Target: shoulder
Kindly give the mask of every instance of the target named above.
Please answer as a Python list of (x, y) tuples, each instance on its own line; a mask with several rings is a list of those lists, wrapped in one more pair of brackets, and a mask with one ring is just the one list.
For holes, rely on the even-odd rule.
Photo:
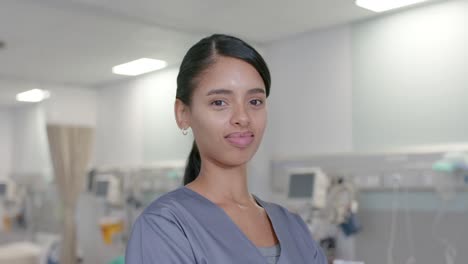
[(143, 219), (163, 219), (167, 221), (177, 223), (182, 214), (186, 211), (187, 203), (189, 198), (182, 188), (178, 188), (159, 197), (149, 205), (147, 207), (138, 218)]
[(183, 217), (180, 208), (184, 199), (183, 193), (178, 189), (161, 196), (148, 206), (133, 224), (132, 231), (126, 249), (126, 263), (142, 264), (143, 263), (157, 263), (161, 262), (168, 263), (195, 263), (190, 244), (183, 226), (180, 221)]
[(143, 213), (156, 213), (162, 211), (160, 210), (169, 209), (176, 209), (184, 200), (188, 199), (188, 198), (182, 187), (181, 187), (160, 196), (155, 200), (145, 209)]

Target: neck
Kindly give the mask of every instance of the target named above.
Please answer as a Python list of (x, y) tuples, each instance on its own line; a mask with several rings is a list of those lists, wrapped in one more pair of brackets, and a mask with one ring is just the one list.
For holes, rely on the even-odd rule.
[(215, 203), (220, 204), (234, 203), (239, 204), (250, 204), (255, 202), (249, 192), (247, 181), (247, 165), (245, 164), (234, 167), (222, 167), (209, 161), (203, 160), (199, 176), (191, 183), (186, 186), (189, 187), (199, 192)]

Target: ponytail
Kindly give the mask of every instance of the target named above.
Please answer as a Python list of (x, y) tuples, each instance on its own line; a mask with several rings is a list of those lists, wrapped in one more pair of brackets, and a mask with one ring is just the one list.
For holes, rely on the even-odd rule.
[(187, 162), (184, 175), (183, 184), (184, 185), (186, 185), (191, 182), (195, 180), (200, 172), (201, 164), (201, 159), (199, 151), (195, 141), (193, 143), (192, 149), (187, 160)]

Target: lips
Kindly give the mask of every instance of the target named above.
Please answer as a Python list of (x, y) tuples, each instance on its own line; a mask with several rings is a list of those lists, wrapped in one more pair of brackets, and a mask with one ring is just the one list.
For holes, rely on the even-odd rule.
[(228, 135), (225, 137), (228, 142), (236, 147), (244, 148), (251, 144), (253, 142), (254, 138), (254, 134), (252, 132), (246, 131), (248, 132), (238, 132), (232, 133)]

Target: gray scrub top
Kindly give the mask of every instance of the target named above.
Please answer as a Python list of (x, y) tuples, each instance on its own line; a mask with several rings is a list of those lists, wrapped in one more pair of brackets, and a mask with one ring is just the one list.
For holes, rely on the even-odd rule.
[[(225, 212), (223, 209), (206, 198), (186, 187), (181, 187), (160, 197), (145, 209), (135, 222), (126, 250), (125, 264), (190, 264), (194, 263), (203, 264), (268, 264), (267, 260), (262, 253), (244, 234)], [(326, 264), (327, 260), (322, 250), (312, 238), (308, 228), (304, 222), (299, 216), (276, 204), (263, 201), (254, 195), (258, 204), (264, 208), (271, 221), (281, 249), (277, 264)]]

